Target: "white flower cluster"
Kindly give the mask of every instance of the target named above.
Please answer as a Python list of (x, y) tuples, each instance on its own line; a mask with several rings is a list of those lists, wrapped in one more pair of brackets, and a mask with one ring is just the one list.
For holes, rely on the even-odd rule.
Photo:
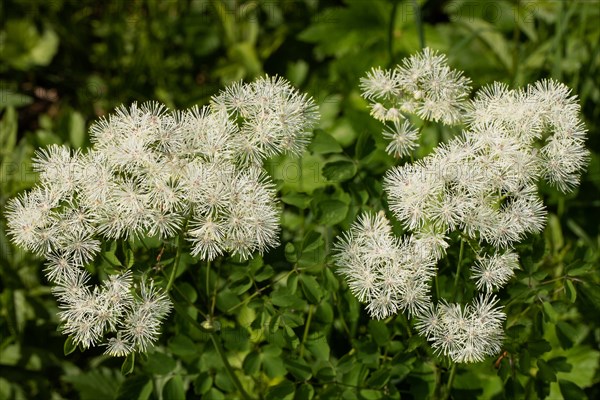
[[(391, 211), (409, 234), (402, 242), (392, 237), (388, 223), (382, 220), (366, 231), (364, 216), (339, 243), (337, 261), (353, 292), (360, 300), (368, 302), (367, 308), (373, 317), (382, 318), (408, 307), (402, 305), (413, 300), (405, 297), (405, 283), (400, 279), (395, 286), (381, 290), (381, 282), (386, 279), (386, 268), (379, 267), (376, 260), (383, 259), (392, 264), (398, 259), (410, 259), (414, 253), (410, 246), (399, 246), (394, 244), (419, 242), (420, 259), (433, 258), (433, 265), (442, 257), (449, 245), (449, 234), (456, 231), (480, 255), (470, 270), (477, 289), (489, 293), (502, 287), (514, 276), (514, 270), (519, 268), (518, 255), (510, 248), (531, 233), (540, 233), (544, 226), (546, 210), (537, 193), (537, 183), (543, 180), (563, 191), (569, 191), (578, 184), (580, 174), (587, 164), (588, 153), (584, 145), (586, 131), (579, 117), (580, 109), (576, 99), (565, 85), (551, 80), (544, 80), (522, 89), (512, 90), (498, 83), (479, 91), (471, 101), (463, 101), (464, 95), (456, 97), (461, 100), (448, 109), (446, 118), (436, 118), (445, 123), (461, 121), (465, 124), (462, 134), (436, 149), (432, 154), (414, 163), (392, 168), (385, 176), (384, 185)], [(463, 309), (457, 304), (440, 303), (436, 306), (430, 304), (426, 289), (421, 289), (421, 302), (416, 309), (409, 309), (409, 315), (417, 314), (418, 326), (440, 354), (449, 355), (455, 362), (471, 362), (498, 351), (502, 335), (501, 322), (504, 317), (494, 298), (484, 297)], [(399, 71), (392, 73), (374, 72), (362, 83), (368, 96), (397, 96), (401, 86), (383, 84), (386, 79), (400, 83)], [(386, 237), (387, 253), (382, 255), (382, 247), (374, 246), (364, 239), (365, 231), (371, 237)], [(412, 57), (404, 64), (406, 70), (433, 55), (426, 49), (423, 54)], [(376, 287), (376, 294), (385, 293), (386, 300), (365, 295), (363, 285)], [(411, 275), (411, 268), (399, 263), (395, 275), (402, 278), (404, 269)], [(427, 287), (433, 273), (418, 275), (425, 280), (419, 287)], [(402, 155), (394, 142), (394, 137), (388, 149)], [(462, 80), (460, 73), (446, 73), (458, 81)], [(482, 324), (480, 311), (490, 318)], [(456, 84), (449, 87), (466, 89), (466, 85)], [(424, 113), (415, 107), (414, 112), (425, 118)], [(457, 345), (447, 345), (449, 338), (456, 341)], [(410, 69), (418, 77), (418, 69)], [(425, 98), (429, 97), (425, 90), (421, 95)], [(408, 125), (401, 129), (410, 132)]]
[(387, 152), (399, 158), (408, 154), (418, 145), (417, 132), (405, 118), (405, 114), (415, 114), (425, 120), (440, 122), (451, 125), (462, 123), (463, 113), (470, 90), (470, 80), (462, 75), (462, 72), (452, 69), (448, 66), (446, 57), (426, 48), (421, 52), (406, 59), (392, 70), (384, 70), (378, 67), (371, 70), (365, 78), (361, 78), (360, 86), (364, 98), (371, 102), (371, 116), (383, 122), (391, 122), (393, 126), (387, 126), (383, 136), (391, 140)]
[(245, 260), (257, 251), (261, 253), (278, 243), (279, 215), (274, 187), (260, 164), (266, 157), (287, 152), (298, 154), (305, 148), (318, 117), (316, 106), (312, 99), (300, 94), (285, 79), (265, 77), (250, 84), (236, 84), (214, 98), (210, 106), (182, 111), (170, 111), (160, 103), (132, 104), (130, 108), (119, 107), (115, 113), (95, 123), (90, 130), (93, 147), (85, 153), (54, 145), (37, 152), (33, 165), (40, 175), (40, 183), (30, 191), (10, 200), (6, 208), (9, 232), (14, 243), (47, 259), (46, 277), (54, 283), (62, 311), (63, 331), (72, 336), (74, 343), (86, 348), (97, 344), (109, 333), (107, 353), (120, 356), (133, 351), (143, 351), (157, 338), (160, 322), (171, 308), (168, 298), (147, 278), (140, 278), (128, 272), (113, 276), (100, 287), (91, 288), (85, 284), (90, 278), (84, 266), (94, 260), (104, 241), (155, 236), (166, 240), (182, 233), (191, 245), (191, 254), (208, 261), (228, 252)]
[(449, 355), (454, 362), (478, 362), (483, 361), (486, 355), (496, 354), (500, 352), (503, 338), (504, 337), (502, 324), (506, 316), (495, 304), (499, 301), (493, 296), (486, 295), (477, 297), (473, 303), (464, 307), (459, 304), (442, 301), (435, 307), (431, 307), (420, 316), (416, 326), (417, 330), (431, 342), (435, 352), (440, 355)]
[(345, 277), (351, 290), (361, 302), (367, 303), (367, 309), (371, 315), (381, 320), (402, 311), (406, 311), (411, 315), (418, 315), (429, 307), (430, 302), (428, 281), (435, 275), (435, 265), (436, 259), (422, 248), (423, 243), (413, 237), (403, 241), (393, 235), (391, 227), (384, 214), (381, 212), (375, 215), (364, 214), (336, 244), (336, 261), (340, 268), (338, 272)]

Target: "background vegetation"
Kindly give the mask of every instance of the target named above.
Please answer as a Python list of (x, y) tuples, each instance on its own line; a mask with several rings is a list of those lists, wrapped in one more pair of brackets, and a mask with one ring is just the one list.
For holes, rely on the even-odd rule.
[[(166, 322), (159, 346), (132, 364), (101, 355), (101, 349), (63, 354), (64, 337), (57, 330), (57, 307), (43, 273), (43, 261), (12, 247), (0, 225), (0, 399), (219, 399), (248, 397), (274, 399), (362, 399), (447, 397), (458, 398), (600, 398), (600, 232), (600, 7), (598, 1), (419, 1), (369, 0), (325, 1), (309, 0), (273, 1), (135, 0), (130, 1), (4, 0), (0, 13), (0, 204), (37, 181), (29, 163), (35, 148), (57, 142), (75, 147), (88, 146), (88, 123), (122, 103), (155, 99), (178, 108), (204, 103), (225, 84), (265, 73), (282, 75), (319, 102), (322, 119), (310, 149), (301, 159), (281, 157), (268, 164), (282, 199), (282, 246), (245, 264), (223, 258), (206, 279), (206, 265), (192, 258), (184, 259), (171, 295), (181, 304)], [(380, 125), (369, 117), (365, 102), (359, 97), (358, 80), (373, 66), (389, 67), (426, 44), (447, 54), (453, 67), (464, 70), (477, 87), (498, 80), (515, 87), (549, 76), (565, 82), (579, 96), (589, 133), (591, 163), (579, 189), (565, 198), (550, 188), (541, 187), (549, 213), (546, 231), (518, 246), (523, 268), (500, 295), (508, 315), (504, 357), (451, 369), (447, 361), (433, 356), (429, 347), (402, 315), (383, 321), (370, 320), (334, 270), (329, 251), (333, 239), (350, 225), (360, 211), (386, 209), (380, 181), (385, 170), (398, 162), (385, 154)], [(105, 249), (122, 262), (153, 266), (161, 249), (150, 244), (150, 250)], [(417, 155), (421, 157), (456, 131), (425, 129)], [(458, 249), (451, 249), (439, 274), (442, 293), (451, 291)], [(201, 325), (215, 294), (218, 330)], [(168, 269), (174, 253), (168, 246), (157, 267)], [(106, 266), (100, 259), (93, 267), (99, 275)], [(472, 290), (465, 275), (464, 290)]]

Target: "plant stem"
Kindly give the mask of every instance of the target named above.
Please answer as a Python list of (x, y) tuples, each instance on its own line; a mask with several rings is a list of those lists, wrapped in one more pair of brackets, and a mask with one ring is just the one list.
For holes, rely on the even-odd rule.
[(169, 278), (166, 289), (167, 294), (168, 293), (173, 285), (177, 269), (178, 269), (181, 256), (182, 240), (181, 235), (177, 237), (176, 242), (177, 249), (172, 269)]
[(313, 311), (313, 306), (312, 303), (309, 307), (309, 309), (302, 340), (300, 348), (300, 358), (304, 357), (303, 356), (304, 350), (304, 346), (307, 339)]
[(244, 389), (239, 379), (235, 373), (227, 358), (224, 350), (218, 338), (214, 332), (210, 332), (210, 336), (214, 346), (231, 378), (241, 395), (243, 399), (249, 400), (251, 399)]
[(216, 304), (216, 300), (218, 285), (218, 280), (220, 275), (221, 267), (221, 263), (218, 263), (217, 275), (216, 278), (215, 282), (213, 286), (213, 292), (211, 298), (210, 317), (212, 321), (212, 319), (214, 315), (214, 312)]
[(188, 314), (186, 309), (181, 307), (178, 303), (174, 302), (174, 307), (177, 313), (202, 332), (208, 332), (215, 348), (234, 384), (239, 391), (242, 398), (246, 400), (252, 400), (252, 398), (247, 394), (229, 362), (226, 356), (225, 351), (222, 346), (216, 333), (212, 330), (208, 331), (203, 325), (199, 323)]
[(210, 287), (209, 283), (210, 279), (210, 264), (211, 264), (210, 260), (206, 262), (206, 270), (205, 283), (205, 287), (206, 301), (207, 309), (210, 310), (209, 306), (210, 304)]
[(388, 49), (390, 61), (390, 65), (393, 66), (394, 62), (394, 53), (393, 49), (395, 25), (395, 21), (398, 8), (399, 1), (397, 0), (393, 2), (393, 7), (390, 15), (390, 19), (388, 31)]
[(424, 27), (423, 26), (421, 13), (421, 9), (417, 1), (418, 0), (412, 0), (415, 23), (419, 38), (419, 43), (422, 50), (423, 48), (424, 50), (425, 46)]
[(461, 272), (462, 262), (464, 250), (464, 240), (461, 236), (461, 241), (460, 245), (459, 256), (456, 275), (455, 277), (453, 291), (453, 301), (456, 301), (456, 297), (458, 292), (458, 284)]
[(457, 363), (453, 363), (453, 364), (450, 370), (450, 375), (445, 389), (442, 395), (442, 400), (445, 400), (449, 398), (451, 391), (453, 383), (455, 376)]

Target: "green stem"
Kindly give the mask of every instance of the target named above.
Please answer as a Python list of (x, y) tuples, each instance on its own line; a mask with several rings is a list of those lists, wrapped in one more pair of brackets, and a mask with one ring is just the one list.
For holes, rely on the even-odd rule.
[(453, 363), (452, 368), (451, 366), (450, 374), (446, 387), (442, 396), (442, 400), (445, 400), (449, 398), (453, 384), (453, 383), (455, 376), (457, 363)]
[(251, 398), (246, 392), (243, 387), (239, 379), (235, 373), (227, 358), (224, 350), (218, 338), (214, 332), (211, 332), (210, 335), (212, 342), (224, 365), (233, 382), (234, 383), (243, 399), (250, 400)]
[(216, 300), (218, 285), (218, 280), (220, 276), (221, 264), (222, 263), (217, 263), (218, 265), (217, 273), (215, 282), (213, 286), (213, 292), (211, 298), (210, 318), (212, 319), (214, 315), (214, 312), (216, 304)]
[(209, 306), (210, 304), (210, 287), (209, 283), (210, 279), (210, 267), (211, 263), (209, 259), (206, 264), (205, 289), (207, 310), (210, 310)]
[(196, 321), (188, 314), (186, 309), (181, 307), (177, 302), (173, 302), (176, 312), (194, 326), (201, 331), (209, 334), (215, 348), (233, 382), (239, 391), (242, 398), (246, 400), (252, 400), (252, 398), (247, 394), (229, 362), (227, 358), (224, 350), (217, 336), (213, 330), (208, 330), (201, 324)]
[(393, 49), (395, 29), (395, 23), (399, 2), (398, 0), (393, 2), (393, 7), (390, 16), (390, 20), (388, 30), (388, 49), (390, 61), (390, 65), (393, 66), (394, 62), (394, 51)]
[(422, 22), (421, 9), (417, 1), (418, 0), (414, 0), (412, 1), (413, 7), (414, 17), (419, 39), (419, 43), (422, 50), (423, 49), (425, 48), (425, 40), (423, 23)]
[(174, 282), (175, 276), (178, 269), (181, 256), (182, 240), (181, 235), (177, 237), (176, 242), (177, 249), (172, 269), (169, 278), (166, 289), (167, 294), (169, 292)]
[(309, 329), (312, 317), (313, 309), (313, 305), (310, 305), (309, 308), (307, 319), (300, 348), (300, 358), (302, 358), (303, 357), (304, 349), (305, 344), (308, 337)]
[(518, 85), (518, 76), (520, 49), (520, 29), (519, 25), (515, 23), (513, 34), (513, 45), (514, 47), (512, 57), (512, 81), (514, 85)]
[(464, 240), (461, 236), (461, 240), (457, 270), (454, 282), (453, 295), (453, 301), (456, 301), (456, 297), (458, 292), (458, 284), (461, 272), (462, 262), (464, 250)]

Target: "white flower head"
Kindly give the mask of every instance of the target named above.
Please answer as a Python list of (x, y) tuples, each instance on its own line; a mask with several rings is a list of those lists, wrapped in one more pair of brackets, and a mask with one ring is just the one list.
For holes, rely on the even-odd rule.
[(402, 157), (407, 155), (418, 146), (418, 133), (408, 120), (401, 121), (397, 120), (393, 122), (393, 127), (387, 127), (384, 131), (382, 136), (386, 139), (391, 141), (386, 148), (387, 153), (396, 157)]
[(508, 250), (500, 254), (496, 253), (490, 256), (484, 256), (479, 258), (471, 268), (472, 274), (472, 278), (476, 280), (476, 285), (479, 290), (483, 290), (487, 292), (491, 292), (503, 287), (514, 275), (514, 270), (519, 268), (518, 255), (512, 251)]
[[(367, 303), (367, 310), (373, 318), (384, 318), (402, 311), (417, 318), (416, 329), (432, 343), (435, 354), (449, 357), (455, 362), (477, 362), (500, 351), (503, 337), (502, 323), (506, 316), (490, 293), (506, 285), (519, 267), (518, 256), (511, 248), (529, 234), (542, 232), (546, 218), (546, 209), (535, 185), (542, 179), (564, 192), (574, 190), (589, 160), (589, 153), (585, 147), (586, 129), (580, 117), (580, 106), (568, 87), (554, 80), (543, 80), (523, 88), (511, 89), (506, 84), (495, 83), (480, 90), (469, 100), (470, 82), (461, 72), (450, 69), (445, 56), (427, 49), (406, 59), (393, 70), (373, 69), (361, 80), (360, 88), (374, 118), (388, 124), (383, 137), (391, 141), (386, 150), (395, 157), (410, 154), (419, 140), (409, 121), (409, 113), (424, 120), (451, 125), (463, 125), (462, 132), (420, 160), (393, 167), (386, 174), (383, 185), (390, 211), (405, 230), (404, 237), (396, 238), (383, 214), (361, 216), (337, 242), (335, 260), (352, 293), (362, 302)], [(466, 306), (439, 299), (434, 307), (429, 298), (429, 282), (437, 273), (436, 264), (450, 246), (450, 238), (459, 236), (476, 253), (482, 254), (470, 269), (477, 290), (485, 293)]]

